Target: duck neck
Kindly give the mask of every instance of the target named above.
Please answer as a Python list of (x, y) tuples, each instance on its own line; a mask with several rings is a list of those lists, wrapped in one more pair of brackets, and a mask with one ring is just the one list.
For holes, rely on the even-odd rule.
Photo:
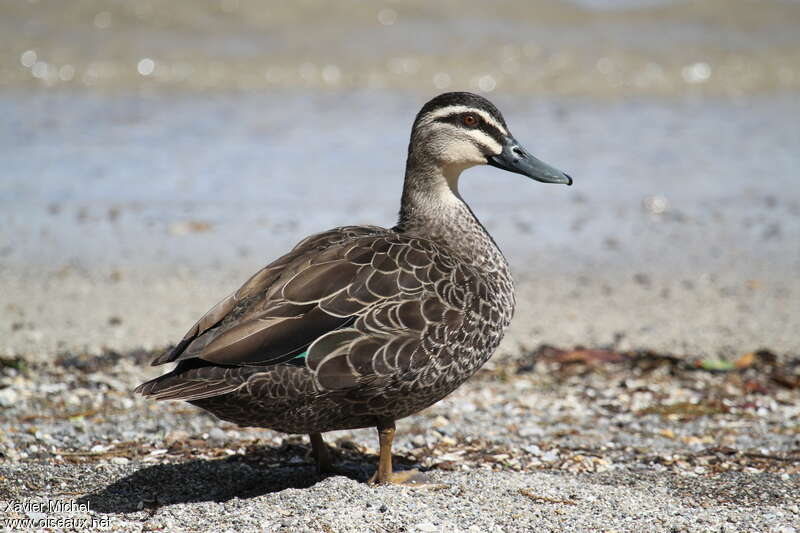
[(487, 271), (506, 270), (507, 264), (503, 255), (492, 238), (459, 194), (458, 189), (458, 179), (465, 167), (450, 167), (444, 168), (438, 165), (417, 160), (412, 152), (408, 159), (398, 224), (395, 229), (397, 232), (414, 234), (446, 246), (451, 252), (455, 253), (464, 261)]

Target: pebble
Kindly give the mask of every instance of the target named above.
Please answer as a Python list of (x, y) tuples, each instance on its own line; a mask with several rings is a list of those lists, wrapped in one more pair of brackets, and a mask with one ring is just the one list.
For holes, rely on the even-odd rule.
[(542, 451), (540, 447), (536, 445), (528, 445), (523, 448), (526, 452), (534, 456), (541, 456), (543, 452)]
[(518, 432), (520, 436), (525, 437), (533, 437), (543, 435), (545, 431), (541, 427), (537, 426), (527, 426), (522, 428)]
[(183, 430), (174, 430), (167, 433), (164, 438), (164, 444), (169, 447), (177, 443), (185, 441), (189, 439), (189, 433)]
[(551, 462), (556, 461), (559, 457), (559, 455), (557, 451), (553, 450), (549, 450), (546, 452), (541, 454), (540, 459), (545, 462)]
[(422, 447), (426, 445), (427, 441), (424, 435), (416, 435), (412, 437), (411, 441), (414, 445), (418, 447)]
[(5, 388), (0, 390), (0, 407), (11, 407), (17, 402), (19, 397), (18, 393), (11, 388)]
[(211, 429), (208, 433), (208, 438), (219, 443), (223, 442), (227, 440), (227, 433), (220, 428), (216, 427)]

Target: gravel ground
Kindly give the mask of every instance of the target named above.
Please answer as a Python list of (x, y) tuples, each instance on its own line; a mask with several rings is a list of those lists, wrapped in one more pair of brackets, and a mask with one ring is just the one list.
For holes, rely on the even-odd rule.
[(144, 376), (149, 352), (64, 353), (50, 364), (9, 357), (3, 360), (0, 399), (4, 415), (0, 440), (0, 499), (6, 502), (61, 500), (77, 507), (68, 512), (6, 509), (6, 528), (11, 518), (69, 518), (94, 520), (94, 527), (118, 530), (345, 531), (795, 531), (800, 525), (800, 360), (761, 350), (730, 361), (686, 359), (644, 351), (561, 349), (543, 346), (511, 358), (498, 358), (446, 400), (400, 423), (394, 461), (399, 468), (422, 468), (440, 487), (421, 489), (391, 487), (369, 488), (364, 482), (376, 465), (376, 438), (372, 431), (335, 432), (328, 439), (348, 476), (317, 477), (305, 438), (223, 423), (195, 408), (181, 403), (155, 403), (131, 396), (130, 391)]

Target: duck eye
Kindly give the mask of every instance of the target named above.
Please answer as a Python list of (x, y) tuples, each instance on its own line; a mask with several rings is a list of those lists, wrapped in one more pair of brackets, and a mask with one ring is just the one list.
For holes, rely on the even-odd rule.
[(478, 121), (478, 120), (474, 115), (468, 114), (464, 116), (462, 120), (464, 125), (469, 127), (473, 127), (477, 125)]

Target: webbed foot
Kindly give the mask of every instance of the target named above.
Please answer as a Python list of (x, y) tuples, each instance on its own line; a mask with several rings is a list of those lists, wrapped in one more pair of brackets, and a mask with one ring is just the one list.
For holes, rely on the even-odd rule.
[(379, 468), (367, 482), (371, 485), (384, 485), (388, 484), (399, 485), (422, 488), (435, 486), (436, 484), (431, 483), (428, 477), (423, 473), (415, 469), (395, 472), (389, 472), (381, 476)]

